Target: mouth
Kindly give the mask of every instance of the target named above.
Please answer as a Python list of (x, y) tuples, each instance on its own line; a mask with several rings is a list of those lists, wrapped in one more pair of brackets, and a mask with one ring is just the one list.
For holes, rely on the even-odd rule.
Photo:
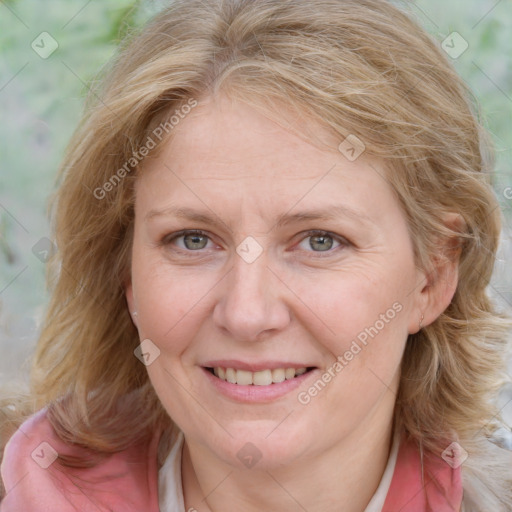
[(220, 380), (240, 386), (271, 386), (280, 384), (286, 381), (296, 379), (316, 369), (316, 367), (293, 367), (266, 369), (255, 371), (251, 371), (229, 367), (214, 366), (216, 367), (202, 367), (207, 371)]

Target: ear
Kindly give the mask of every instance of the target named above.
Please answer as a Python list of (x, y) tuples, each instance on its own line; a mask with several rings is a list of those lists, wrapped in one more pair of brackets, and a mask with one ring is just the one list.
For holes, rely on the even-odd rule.
[(124, 285), (125, 295), (126, 299), (129, 310), (130, 315), (135, 326), (137, 326), (137, 308), (135, 298), (134, 299), (133, 286), (130, 278), (129, 281)]
[[(425, 275), (417, 298), (418, 309), (416, 318), (412, 318), (409, 327), (409, 334), (414, 334), (424, 327), (432, 323), (442, 314), (452, 301), (458, 284), (458, 269), (462, 247), (460, 237), (454, 235), (450, 237), (439, 238), (439, 250), (433, 257), (431, 261), (431, 268)], [(465, 223), (461, 215), (454, 213), (448, 213), (443, 220), (446, 227), (457, 233), (464, 233)]]

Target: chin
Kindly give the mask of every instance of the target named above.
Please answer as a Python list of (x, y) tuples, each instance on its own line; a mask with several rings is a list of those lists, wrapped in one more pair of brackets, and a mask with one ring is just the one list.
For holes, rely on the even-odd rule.
[(285, 420), (281, 426), (276, 421), (269, 421), (259, 422), (258, 426), (252, 425), (240, 425), (235, 429), (227, 429), (233, 436), (226, 435), (221, 439), (216, 439), (209, 448), (229, 465), (239, 468), (270, 470), (293, 464), (304, 452), (309, 443), (307, 433), (301, 429), (295, 429), (291, 430), (283, 425), (289, 420)]

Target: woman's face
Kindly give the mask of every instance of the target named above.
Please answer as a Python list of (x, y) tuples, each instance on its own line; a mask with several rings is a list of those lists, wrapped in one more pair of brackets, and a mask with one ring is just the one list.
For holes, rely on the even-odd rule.
[(131, 284), (127, 288), (128, 305), (135, 311), (142, 346), (150, 379), (167, 412), (185, 433), (186, 439), (232, 465), (259, 459), (259, 467), (274, 467), (319, 454), (349, 439), (361, 441), (390, 425), (398, 382), (400, 362), (408, 334), (417, 331), (421, 313), (420, 299), (424, 276), (416, 267), (406, 221), (379, 162), (367, 159), (364, 153), (352, 162), (337, 148), (340, 142), (320, 129), (315, 133), (331, 143), (332, 150), (319, 149), (280, 127), (248, 106), (223, 97), (203, 101), (173, 129), (174, 136), (157, 158), (147, 159), (137, 183)]

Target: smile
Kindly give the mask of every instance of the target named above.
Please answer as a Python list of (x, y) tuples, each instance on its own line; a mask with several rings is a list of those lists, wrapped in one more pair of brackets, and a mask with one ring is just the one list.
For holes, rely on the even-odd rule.
[(204, 362), (200, 367), (208, 385), (208, 393), (212, 391), (238, 403), (269, 403), (287, 396), (294, 396), (294, 390), (303, 385), (321, 371), (317, 366), (309, 366), (303, 362), (267, 359), (258, 361), (246, 361), (231, 359), (218, 359)]
[(313, 369), (305, 367), (295, 368), (286, 368), (266, 369), (254, 372), (245, 370), (232, 368), (215, 367), (206, 369), (220, 379), (229, 383), (244, 386), (266, 386), (274, 384), (278, 384), (304, 374)]

